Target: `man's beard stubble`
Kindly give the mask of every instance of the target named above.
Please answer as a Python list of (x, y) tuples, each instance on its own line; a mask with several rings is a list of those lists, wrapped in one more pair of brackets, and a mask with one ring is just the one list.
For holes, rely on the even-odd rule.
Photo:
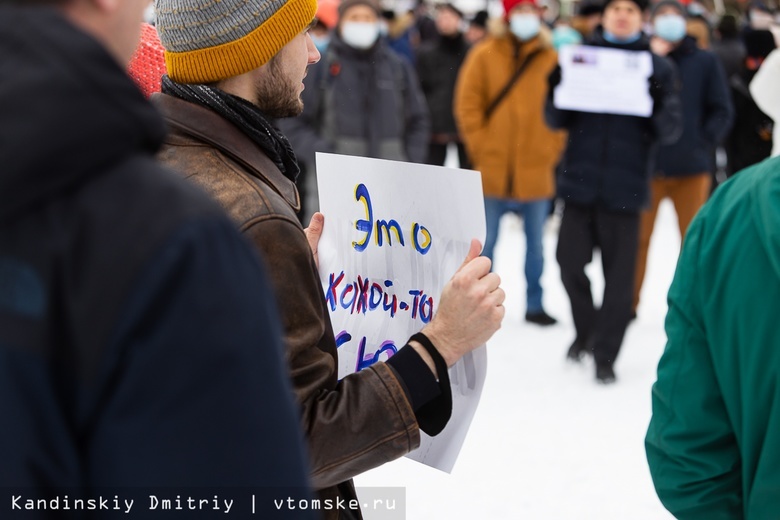
[(284, 75), (280, 69), (279, 61), (276, 56), (269, 61), (268, 74), (258, 80), (255, 87), (256, 91), (257, 107), (265, 116), (276, 119), (299, 116), (303, 110), (303, 103), (297, 91), (297, 86), (291, 85), (289, 81), (285, 81)]

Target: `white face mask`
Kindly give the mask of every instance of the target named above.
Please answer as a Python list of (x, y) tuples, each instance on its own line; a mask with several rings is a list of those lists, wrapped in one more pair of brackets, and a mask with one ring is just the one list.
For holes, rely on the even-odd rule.
[(538, 15), (527, 13), (519, 13), (511, 16), (510, 21), (510, 30), (516, 37), (522, 41), (528, 40), (534, 37), (539, 33), (541, 24)]
[(749, 15), (750, 19), (750, 24), (753, 29), (760, 30), (765, 30), (770, 29), (774, 20), (771, 14), (758, 10), (751, 10)]
[(377, 23), (363, 22), (344, 22), (341, 28), (341, 35), (344, 42), (351, 47), (364, 50), (370, 48), (377, 40), (379, 36), (379, 26)]

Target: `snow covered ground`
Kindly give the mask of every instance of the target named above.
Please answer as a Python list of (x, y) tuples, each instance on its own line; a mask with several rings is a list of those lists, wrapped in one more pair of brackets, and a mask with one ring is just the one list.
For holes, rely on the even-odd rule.
[[(525, 285), (522, 269), (525, 245), (520, 220), (511, 214), (504, 217), (496, 253), (496, 267), (507, 295), (507, 313), (502, 328), (488, 345), (488, 374), (481, 402), (462, 451), (451, 475), (404, 458), (357, 477), (357, 487), (405, 487), (407, 519), (651, 520), (672, 518), (656, 498), (646, 462), (643, 442), (651, 411), (650, 390), (665, 342), (663, 323), (666, 310), (666, 293), (671, 282), (679, 249), (676, 215), (666, 200), (661, 206), (650, 251), (647, 275), (637, 318), (630, 326), (615, 367), (618, 383), (606, 387), (595, 383), (593, 361), (580, 367), (564, 362), (565, 354), (575, 335), (568, 302), (560, 280), (555, 254), (557, 229), (547, 228), (545, 235), (546, 261), (543, 279), (546, 311), (560, 320), (558, 325), (543, 328), (523, 322)], [(595, 295), (600, 295), (604, 285), (597, 257), (588, 267)]]

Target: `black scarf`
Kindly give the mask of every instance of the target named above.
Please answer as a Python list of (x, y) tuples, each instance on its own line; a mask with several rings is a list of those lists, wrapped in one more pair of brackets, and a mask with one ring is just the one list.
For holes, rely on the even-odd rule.
[(229, 94), (219, 89), (201, 84), (191, 85), (176, 83), (165, 74), (162, 79), (162, 92), (205, 107), (212, 110), (235, 125), (258, 144), (285, 176), (295, 182), (300, 170), (291, 145), (285, 136), (280, 133), (265, 117), (256, 106), (242, 98)]

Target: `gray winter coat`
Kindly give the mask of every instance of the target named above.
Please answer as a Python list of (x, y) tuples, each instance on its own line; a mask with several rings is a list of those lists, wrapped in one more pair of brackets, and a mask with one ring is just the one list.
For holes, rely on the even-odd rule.
[(422, 163), (426, 160), (430, 126), (427, 107), (414, 70), (381, 41), (368, 50), (360, 51), (348, 46), (334, 34), (331, 44), (318, 63), (310, 67), (304, 82), (305, 88), (302, 95), (304, 110), (300, 117), (279, 120), (279, 127), (289, 139), (299, 159), (313, 166), (316, 151)]

